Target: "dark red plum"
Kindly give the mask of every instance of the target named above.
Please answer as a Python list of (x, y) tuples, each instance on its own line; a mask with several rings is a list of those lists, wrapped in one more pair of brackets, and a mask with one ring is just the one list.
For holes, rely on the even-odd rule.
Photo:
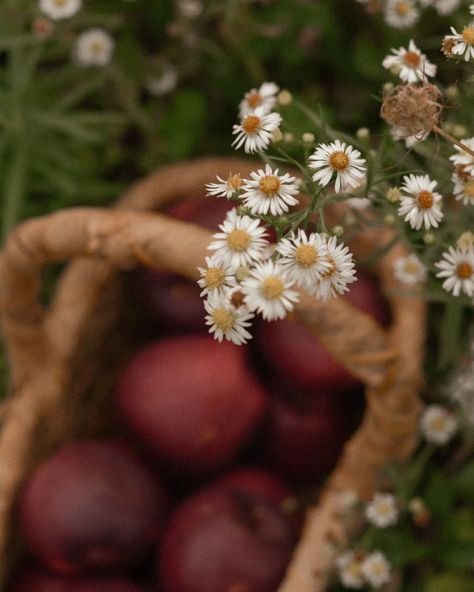
[(242, 492), (232, 492), (211, 488), (200, 493), (187, 500), (173, 515), (163, 541), (158, 563), (158, 569), (164, 592), (275, 592), (289, 560), (294, 542), (293, 529), (288, 520), (275, 506), (258, 497)]
[[(298, 322), (289, 319), (256, 325), (256, 343), (261, 356), (271, 371), (273, 375), (290, 384), (295, 390), (312, 388), (316, 390), (349, 390), (361, 385), (358, 380), (354, 377), (338, 362), (334, 358), (308, 328)], [(351, 285), (351, 290), (345, 297), (355, 306), (373, 317), (382, 324), (388, 323), (388, 315), (386, 302), (380, 294), (374, 281), (368, 275), (358, 272), (358, 281)]]
[(267, 409), (267, 397), (247, 365), (246, 350), (227, 342), (219, 343), (207, 335), (192, 335), (165, 339), (151, 344), (137, 354), (119, 378), (116, 391), (119, 410), (124, 420), (151, 454), (162, 464), (176, 473), (186, 476), (195, 476), (208, 474), (228, 464), (252, 438)]
[(38, 570), (31, 569), (23, 572), (15, 577), (11, 586), (8, 592), (149, 592), (149, 588), (144, 588), (135, 584), (128, 580), (118, 577), (104, 577), (70, 578)]
[(231, 491), (240, 491), (251, 495), (258, 496), (279, 507), (287, 500), (291, 497), (291, 493), (284, 481), (279, 475), (266, 469), (254, 467), (242, 467), (234, 470), (221, 477), (215, 484), (216, 487), (227, 489)]
[[(272, 465), (292, 483), (305, 484), (312, 484), (324, 478), (334, 467), (339, 457), (345, 442), (355, 428), (353, 409), (345, 397), (338, 393), (324, 392), (312, 397), (308, 397), (304, 403), (300, 400), (296, 404), (277, 396), (273, 398), (271, 408), (271, 417), (266, 438), (266, 449)], [(355, 391), (354, 396), (360, 404), (361, 395)]]
[(76, 575), (124, 570), (141, 564), (149, 555), (163, 528), (167, 503), (163, 488), (149, 468), (122, 442), (114, 441), (85, 441), (65, 446), (37, 468), (26, 484), (21, 496), (19, 512), (21, 529), (24, 539), (35, 558), (48, 568), (60, 574)]

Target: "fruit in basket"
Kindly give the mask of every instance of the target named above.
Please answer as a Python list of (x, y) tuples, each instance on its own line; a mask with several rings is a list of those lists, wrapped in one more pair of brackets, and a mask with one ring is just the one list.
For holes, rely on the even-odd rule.
[[(256, 326), (255, 339), (261, 356), (273, 375), (290, 384), (296, 389), (349, 390), (360, 384), (340, 363), (336, 361), (309, 329), (300, 323), (287, 319), (268, 323), (261, 323)], [(389, 319), (388, 308), (375, 283), (368, 275), (358, 272), (358, 281), (351, 285), (350, 291), (345, 297), (355, 306), (373, 317), (380, 323), (386, 325)]]
[(35, 569), (29, 569), (22, 572), (15, 577), (9, 590), (11, 592), (149, 592), (148, 588), (137, 585), (126, 579), (118, 577), (99, 577), (71, 578)]
[(292, 496), (290, 491), (281, 477), (272, 471), (263, 468), (251, 467), (242, 467), (233, 470), (219, 479), (215, 484), (216, 487), (232, 491), (240, 491), (251, 495), (258, 496), (279, 507)]
[(21, 496), (19, 510), (21, 530), (25, 541), (33, 554), (42, 564), (55, 572), (72, 575), (115, 570), (124, 570), (142, 563), (151, 551), (163, 528), (167, 503), (163, 487), (147, 466), (124, 444), (118, 440), (98, 441), (91, 440), (67, 445), (38, 467), (26, 484)]
[(338, 392), (322, 391), (315, 393), (310, 393), (290, 400), (289, 397), (274, 396), (272, 400), (269, 425), (266, 435), (266, 449), (271, 463), (280, 473), (293, 482), (303, 484), (312, 484), (322, 479), (333, 469), (342, 450), (343, 445), (355, 427), (355, 421), (360, 414), (360, 409), (363, 398), (360, 392), (355, 391), (346, 395)]
[(250, 440), (261, 421), (267, 408), (267, 397), (248, 366), (245, 349), (227, 342), (219, 343), (207, 335), (190, 335), (164, 339), (147, 346), (134, 357), (119, 378), (116, 390), (119, 409), (124, 420), (148, 450), (166, 467), (185, 476), (204, 475), (228, 464)]
[(228, 491), (211, 487), (195, 495), (183, 503), (172, 516), (164, 537), (158, 564), (158, 570), (164, 592), (228, 592), (232, 591), (259, 592), (274, 592), (289, 560), (294, 542), (293, 528), (282, 512), (262, 498), (240, 491)]

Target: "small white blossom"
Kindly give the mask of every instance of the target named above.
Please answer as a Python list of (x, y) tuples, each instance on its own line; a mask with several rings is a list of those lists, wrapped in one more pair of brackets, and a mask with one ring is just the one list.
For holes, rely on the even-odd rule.
[(327, 250), (326, 241), (322, 238), (320, 234), (312, 233), (308, 236), (303, 229), (299, 229), (297, 234), (292, 233), (289, 238), (284, 238), (276, 245), (276, 250), (281, 256), (278, 260), (281, 267), (287, 272), (289, 279), (309, 292), (314, 291), (316, 282), (320, 279), (322, 274), (330, 268), (330, 264), (327, 258)]
[(263, 113), (267, 113), (271, 112), (277, 101), (277, 97), (279, 90), (278, 85), (273, 82), (264, 82), (258, 89), (254, 88), (245, 94), (244, 97), (239, 106), (240, 119), (244, 119), (246, 115), (254, 113), (256, 109), (260, 107)]
[(383, 67), (387, 69), (395, 69), (401, 80), (408, 83), (414, 83), (436, 75), (437, 67), (427, 60), (426, 56), (417, 48), (413, 40), (410, 40), (408, 50), (401, 46), (398, 50), (392, 49), (393, 55), (389, 55), (385, 57), (382, 63)]
[(39, 0), (39, 8), (44, 14), (53, 20), (61, 20), (70, 18), (76, 14), (82, 7), (82, 0)]
[(102, 29), (96, 28), (81, 33), (77, 39), (75, 46), (75, 56), (78, 63), (83, 66), (105, 66), (110, 62), (114, 49), (114, 41), (108, 32)]
[(464, 249), (449, 247), (448, 251), (443, 253), (442, 259), (434, 264), (440, 271), (435, 276), (445, 279), (442, 285), (445, 290), (452, 293), (456, 297), (463, 293), (471, 298), (474, 294), (474, 247)]
[(338, 557), (336, 563), (340, 580), (344, 587), (355, 589), (362, 589), (365, 583), (362, 571), (362, 564), (363, 556), (353, 551), (346, 551)]
[(474, 15), (474, 3), (472, 4), (471, 4), (469, 8), (470, 12), (470, 13)]
[(442, 16), (446, 16), (450, 14), (456, 10), (459, 6), (462, 0), (434, 0), (434, 6), (438, 13)]
[(253, 219), (246, 215), (238, 216), (234, 208), (227, 215), (224, 221), (219, 227), (221, 231), (213, 235), (213, 240), (207, 248), (211, 250), (215, 250), (218, 258), (234, 268), (241, 266), (249, 265), (265, 256), (265, 252), (269, 245), (268, 241), (264, 238), (267, 234), (265, 230), (260, 224), (258, 219)]
[[(450, 156), (449, 158), (455, 166), (460, 166), (463, 168), (463, 172), (468, 173), (474, 174), (474, 157), (459, 146), (454, 146), (458, 153)], [(470, 138), (461, 140), (462, 144), (474, 151), (474, 137)]]
[(453, 192), (456, 200), (460, 201), (465, 205), (474, 205), (474, 168), (472, 174), (464, 173), (461, 174), (458, 170), (453, 174), (452, 179), (454, 186)]
[(452, 54), (463, 57), (465, 61), (469, 61), (470, 59), (474, 59), (474, 20), (470, 24), (465, 27), (461, 33), (458, 33), (454, 27), (451, 27), (452, 35), (444, 37), (457, 42), (451, 49)]
[(254, 112), (249, 114), (244, 117), (239, 125), (234, 125), (233, 129), (233, 133), (236, 137), (232, 144), (237, 149), (243, 146), (246, 153), (254, 153), (267, 149), (271, 142), (273, 133), (280, 125), (282, 119), (279, 113), (266, 113), (262, 107), (257, 107)]
[(242, 199), (245, 205), (254, 215), (263, 215), (270, 214), (275, 217), (289, 211), (289, 207), (297, 204), (298, 200), (295, 196), (300, 192), (295, 181), (296, 179), (287, 173), (283, 175), (278, 175), (278, 169), (272, 170), (271, 166), (267, 164), (264, 171), (261, 169), (256, 172), (251, 172), (251, 180), (244, 180), (243, 187)]
[(379, 528), (383, 528), (396, 524), (398, 517), (398, 511), (395, 499), (393, 495), (389, 494), (376, 493), (371, 501), (366, 505), (365, 514), (368, 521), (375, 526)]
[(439, 445), (443, 445), (449, 442), (457, 431), (457, 422), (454, 416), (443, 407), (439, 405), (434, 404), (427, 407), (423, 413), (420, 422), (420, 428), (423, 435), (428, 442)]
[(352, 254), (349, 251), (348, 247), (342, 243), (338, 245), (336, 237), (332, 237), (326, 240), (326, 248), (327, 252), (325, 259), (329, 264), (329, 268), (322, 272), (320, 278), (311, 290), (307, 290), (312, 294), (315, 294), (318, 299), (325, 300), (343, 293), (349, 290), (347, 284), (354, 282), (356, 279)]
[(178, 0), (178, 9), (182, 16), (189, 19), (194, 19), (198, 17), (202, 14), (204, 6), (200, 0)]
[(288, 311), (293, 310), (294, 305), (299, 299), (298, 293), (291, 289), (293, 283), (285, 272), (278, 263), (271, 260), (261, 263), (256, 263), (249, 277), (242, 282), (242, 291), (245, 295), (245, 302), (250, 310), (261, 313), (263, 318), (267, 320), (281, 319), (285, 317)]
[(224, 197), (229, 199), (240, 192), (242, 186), (242, 182), (240, 174), (235, 174), (229, 173), (229, 177), (225, 180), (218, 176), (216, 176), (218, 183), (212, 183), (206, 184), (207, 196)]
[(360, 186), (361, 181), (365, 176), (365, 161), (361, 156), (360, 152), (351, 146), (337, 140), (329, 144), (319, 144), (316, 148), (314, 152), (309, 158), (309, 168), (318, 171), (312, 175), (313, 181), (317, 182), (324, 188), (331, 180), (333, 173), (336, 173), (335, 188), (336, 193), (344, 191), (349, 187), (356, 188)]
[(386, 23), (396, 28), (407, 28), (412, 26), (419, 20), (420, 12), (416, 6), (414, 0), (387, 0), (384, 15)]
[(407, 255), (409, 256), (399, 258), (394, 261), (394, 277), (402, 283), (406, 285), (413, 286), (425, 281), (427, 276), (427, 267), (413, 254)]
[(200, 295), (202, 296), (215, 293), (214, 292), (221, 294), (227, 289), (236, 285), (236, 281), (233, 268), (220, 259), (218, 256), (214, 255), (209, 257), (205, 257), (206, 265), (208, 267), (198, 267), (201, 277), (197, 282), (202, 289)]
[(379, 551), (375, 551), (363, 560), (362, 565), (362, 571), (367, 581), (372, 587), (377, 589), (381, 587), (390, 580), (390, 571), (391, 567), (384, 554)]
[(255, 316), (244, 306), (234, 307), (225, 294), (218, 294), (214, 293), (209, 295), (208, 299), (204, 303), (205, 309), (208, 314), (205, 318), (206, 324), (210, 326), (209, 332), (214, 334), (214, 338), (220, 342), (225, 339), (239, 345), (244, 344), (253, 336), (245, 329), (251, 326), (250, 320)]
[(346, 205), (355, 210), (363, 210), (367, 208), (372, 204), (372, 200), (370, 198), (366, 197), (352, 197), (354, 198), (350, 198), (345, 201)]
[(439, 223), (443, 219), (443, 214), (440, 208), (440, 203), (443, 197), (438, 193), (433, 191), (437, 184), (437, 181), (431, 181), (428, 175), (415, 175), (411, 174), (403, 177), (404, 184), (402, 186), (401, 204), (398, 210), (399, 216), (404, 216), (404, 220), (409, 222), (411, 227), (418, 230), (424, 225), (425, 229), (432, 227), (438, 227)]
[(152, 76), (148, 77), (145, 83), (146, 88), (151, 95), (158, 97), (160, 97), (170, 93), (176, 88), (178, 81), (178, 74), (176, 69), (172, 65), (167, 65), (163, 70), (160, 76)]

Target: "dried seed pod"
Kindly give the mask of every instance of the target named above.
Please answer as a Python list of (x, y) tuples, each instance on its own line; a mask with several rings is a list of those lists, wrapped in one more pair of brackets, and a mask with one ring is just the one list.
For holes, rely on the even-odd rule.
[(396, 86), (392, 91), (384, 96), (380, 116), (392, 126), (397, 138), (405, 138), (411, 136), (420, 137), (432, 131), (439, 123), (442, 110), (442, 95), (440, 91), (435, 85), (426, 82), (422, 84), (408, 84)]

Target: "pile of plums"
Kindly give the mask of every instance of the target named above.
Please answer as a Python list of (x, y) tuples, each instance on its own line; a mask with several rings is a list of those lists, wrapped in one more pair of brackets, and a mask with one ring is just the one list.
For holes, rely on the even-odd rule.
[[(83, 441), (66, 445), (37, 468), (23, 487), (18, 506), (18, 523), (29, 554), (26, 565), (13, 576), (9, 591), (17, 592), (275, 592), (299, 534), (301, 501), (309, 489), (321, 483), (334, 466), (344, 443), (360, 420), (363, 402), (361, 385), (339, 365), (307, 329), (289, 320), (255, 324), (253, 343), (242, 348), (227, 342), (217, 343), (207, 332), (199, 286), (168, 273), (142, 269), (131, 277), (135, 301), (143, 313), (143, 345), (117, 378), (113, 397), (127, 437)], [(388, 319), (386, 306), (373, 280), (362, 273), (346, 298), (385, 325)], [(216, 228), (229, 204), (211, 199), (197, 204), (186, 203), (172, 208), (173, 216)]]

